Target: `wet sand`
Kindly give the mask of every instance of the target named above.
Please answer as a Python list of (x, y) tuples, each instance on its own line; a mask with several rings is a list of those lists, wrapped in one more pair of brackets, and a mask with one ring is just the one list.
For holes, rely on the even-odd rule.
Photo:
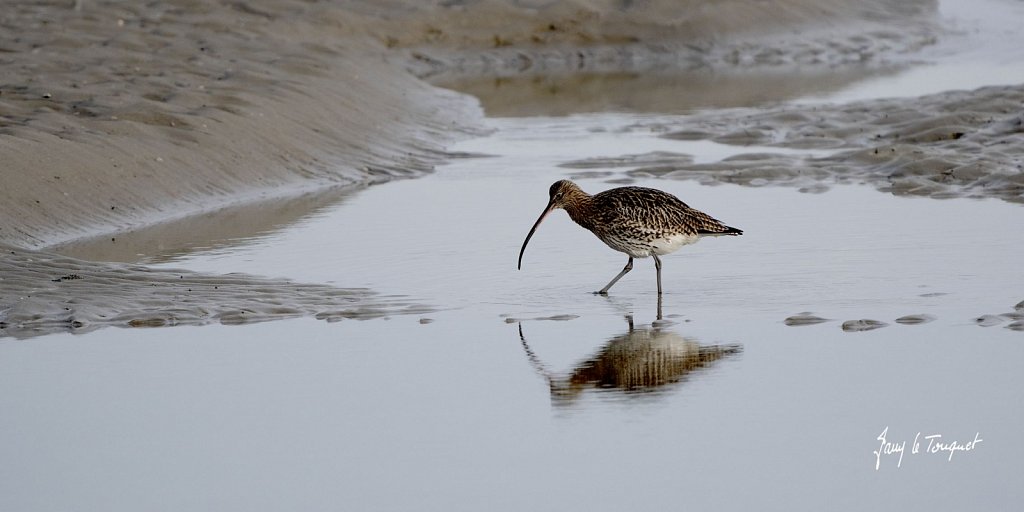
[[(1024, 202), (1024, 117), (1019, 109), (1024, 102), (1024, 85), (980, 88), (972, 91), (954, 91), (910, 99), (867, 100), (838, 105), (790, 105), (771, 108), (721, 110), (688, 116), (673, 124), (642, 124), (630, 129), (663, 130), (665, 138), (690, 141), (708, 141), (735, 146), (759, 146), (759, 151), (737, 155), (715, 163), (643, 166), (643, 154), (637, 157), (637, 166), (625, 172), (630, 176), (697, 180), (703, 183), (723, 182), (752, 186), (778, 185), (797, 186), (806, 191), (819, 192), (834, 184), (864, 183), (897, 195), (917, 195), (937, 198), (960, 197), (994, 197), (1013, 202)], [(767, 148), (810, 150), (818, 155), (776, 153)], [(621, 157), (613, 157), (608, 166), (622, 167)], [(585, 163), (592, 168), (600, 167), (602, 162), (593, 160)]]
[[(135, 284), (163, 278), (151, 268), (112, 263), (159, 249), (172, 253), (203, 244), (203, 233), (248, 232), (286, 224), (319, 206), (317, 200), (287, 202), (397, 178), (421, 176), (446, 157), (446, 145), (481, 129), (481, 109), (474, 99), (429, 85), (421, 77), (436, 83), (563, 76), (572, 90), (579, 72), (647, 74), (654, 68), (689, 83), (709, 68), (736, 88), (705, 80), (706, 99), (680, 108), (737, 107), (782, 101), (817, 89), (794, 89), (782, 77), (764, 93), (748, 86), (766, 75), (785, 76), (795, 66), (825, 89), (898, 69), (945, 35), (932, 1), (726, 2), (711, 7), (699, 2), (455, 2), (429, 7), (415, 2), (313, 4), (287, 0), (216, 5), (184, 0), (146, 6), (100, 1), (11, 4), (0, 16), (4, 37), (0, 42), (0, 153), (3, 157), (0, 220), (0, 263), (4, 271), (0, 301), (6, 326), (24, 325), (37, 334), (81, 325), (131, 325), (125, 318), (163, 318), (188, 324), (241, 307), (250, 299), (244, 286), (223, 309), (221, 295), (191, 298), (191, 312), (179, 313), (176, 293), (154, 299)], [(921, 195), (1020, 198), (1020, 120), (1012, 110), (1020, 104), (1021, 86), (942, 94), (916, 99), (798, 107), (741, 108), (710, 111), (664, 127), (666, 137), (825, 151), (827, 156), (743, 155), (717, 163), (679, 161), (627, 169), (619, 181), (653, 176), (748, 184), (792, 184), (816, 192), (834, 182), (869, 182), (886, 191)], [(308, 314), (333, 310), (332, 289), (274, 282), (290, 289), (274, 299), (283, 308)], [(79, 295), (78, 320), (67, 321), (62, 276), (87, 274), (117, 292)], [(671, 91), (650, 95), (652, 109), (668, 103)], [(152, 234), (150, 243), (119, 235), (146, 229)], [(253, 226), (245, 209), (271, 212)], [(404, 311), (367, 298), (367, 308)], [(77, 252), (84, 240), (112, 242)], [(252, 306), (256, 316), (276, 317), (272, 311)], [(140, 245), (116, 248), (118, 237)], [(102, 261), (95, 266), (67, 255)], [(196, 276), (197, 284), (217, 276)]]
[(403, 297), (382, 296), (366, 289), (337, 287), (326, 284), (304, 284), (281, 278), (269, 278), (237, 273), (211, 274), (186, 270), (160, 269), (127, 264), (89, 262), (40, 252), (8, 250), (0, 261), (4, 301), (0, 313), (0, 334), (17, 338), (28, 338), (58, 332), (84, 333), (106, 326), (135, 327), (157, 327), (217, 323), (233, 325), (307, 316), (331, 322), (347, 319), (369, 319), (398, 314), (420, 314), (432, 310)]
[(5, 71), (0, 87), (0, 149), (4, 162), (0, 200), (0, 242), (25, 248), (41, 248), (87, 236), (129, 230), (247, 202), (297, 194), (311, 190), (422, 174), (438, 161), (444, 144), (464, 135), (459, 128), (471, 128), (476, 110), (470, 99), (428, 86), (395, 68), (381, 48), (367, 37), (337, 37), (357, 26), (339, 10), (291, 1), (221, 5), (185, 1), (153, 5), (84, 1), (79, 11), (69, 2), (7, 4), (0, 21), (4, 37), (0, 59)]

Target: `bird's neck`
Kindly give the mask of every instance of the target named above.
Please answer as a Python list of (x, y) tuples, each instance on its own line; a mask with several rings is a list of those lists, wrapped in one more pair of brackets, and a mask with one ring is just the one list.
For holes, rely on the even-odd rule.
[(594, 216), (592, 211), (594, 207), (593, 202), (593, 197), (581, 190), (575, 192), (565, 200), (564, 208), (572, 220), (581, 226), (587, 229), (591, 229), (594, 221)]

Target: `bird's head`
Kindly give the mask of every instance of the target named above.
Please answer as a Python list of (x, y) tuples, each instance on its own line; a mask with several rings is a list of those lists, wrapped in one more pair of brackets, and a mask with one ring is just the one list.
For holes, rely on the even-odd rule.
[(564, 209), (569, 200), (574, 197), (577, 193), (582, 192), (580, 188), (573, 182), (568, 180), (561, 180), (552, 184), (549, 190), (549, 203), (545, 212), (555, 209), (560, 208)]
[(580, 195), (585, 193), (573, 182), (568, 180), (561, 180), (552, 184), (549, 190), (549, 202), (540, 216), (531, 229), (522, 246), (519, 258), (518, 268), (521, 268), (521, 261), (527, 245), (537, 228), (547, 215), (554, 210), (560, 208), (564, 208), (576, 199)]

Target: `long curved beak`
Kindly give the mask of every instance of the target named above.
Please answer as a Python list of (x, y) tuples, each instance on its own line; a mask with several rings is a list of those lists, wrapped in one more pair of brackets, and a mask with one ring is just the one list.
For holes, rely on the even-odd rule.
[(554, 201), (549, 201), (549, 203), (535, 223), (529, 232), (523, 244), (521, 249), (517, 268), (521, 270), (521, 266), (523, 255), (529, 241), (535, 232), (537, 228), (548, 214), (555, 209), (555, 205)]

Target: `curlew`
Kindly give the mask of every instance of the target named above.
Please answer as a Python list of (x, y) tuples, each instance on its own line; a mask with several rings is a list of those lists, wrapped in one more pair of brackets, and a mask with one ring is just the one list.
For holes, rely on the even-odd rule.
[(656, 189), (632, 186), (615, 188), (592, 195), (586, 193), (570, 180), (560, 180), (550, 187), (548, 204), (526, 237), (519, 256), (518, 268), (521, 269), (522, 260), (527, 244), (544, 218), (555, 209), (565, 209), (573, 221), (590, 231), (611, 248), (629, 255), (627, 266), (596, 294), (604, 294), (633, 267), (633, 258), (653, 257), (657, 274), (658, 296), (662, 294), (660, 255), (670, 254), (683, 246), (691, 244), (706, 236), (741, 235), (743, 230), (728, 226), (708, 215), (691, 207), (673, 195)]

